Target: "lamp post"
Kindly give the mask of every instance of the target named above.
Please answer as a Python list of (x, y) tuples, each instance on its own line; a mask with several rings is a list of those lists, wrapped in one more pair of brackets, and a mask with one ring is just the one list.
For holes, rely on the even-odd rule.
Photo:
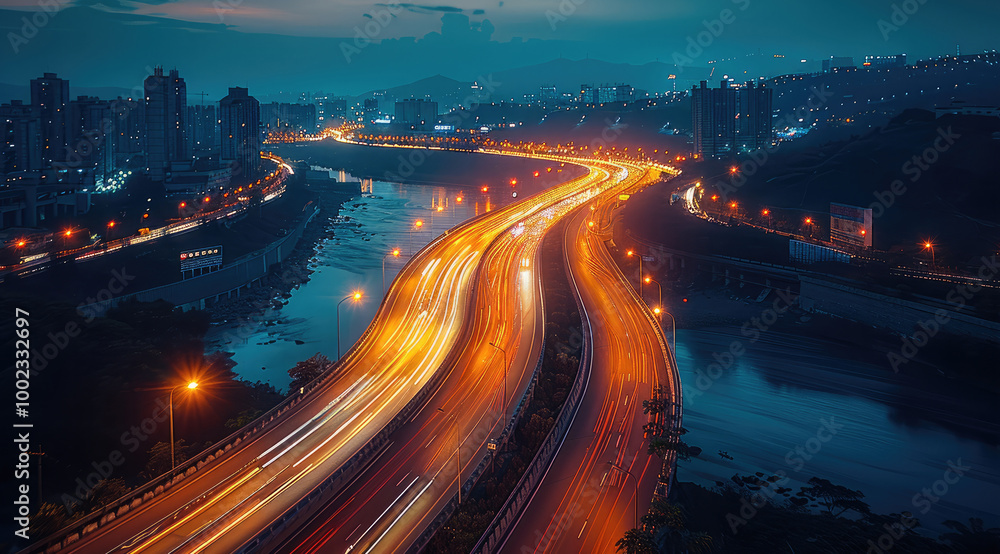
[(658, 316), (661, 316), (664, 312), (671, 318), (672, 334), (672, 343), (671, 350), (675, 352), (676, 340), (676, 324), (674, 316), (669, 312), (665, 310), (662, 307), (658, 306), (653, 309), (653, 313)]
[(384, 297), (386, 289), (385, 286), (385, 263), (386, 259), (390, 256), (397, 258), (399, 257), (401, 252), (399, 248), (394, 248), (391, 252), (383, 256), (382, 261), (382, 293)]
[(415, 229), (420, 230), (424, 225), (424, 221), (419, 219), (414, 222), (413, 226), (409, 230), (409, 248), (412, 253), (414, 251), (412, 239), (413, 231)]
[(627, 250), (627, 257), (631, 257), (635, 256), (638, 257), (639, 263), (639, 291), (640, 300), (643, 296), (642, 277), (643, 272), (642, 269), (642, 256), (633, 250)]
[(932, 268), (936, 267), (936, 261), (935, 257), (934, 244), (929, 241), (925, 241), (924, 246), (923, 244), (924, 249), (929, 249), (931, 253), (932, 257)]
[(341, 333), (340, 326), (340, 307), (346, 300), (353, 300), (356, 304), (362, 297), (362, 291), (355, 291), (355, 292), (344, 297), (337, 305), (337, 326), (338, 362), (341, 357), (341, 344), (340, 337)]
[(660, 283), (656, 280), (651, 278), (652, 277), (647, 276), (644, 280), (647, 284), (651, 282), (656, 283), (658, 287), (658, 305), (662, 307), (662, 287)]
[(634, 503), (634, 527), (638, 528), (637, 504), (638, 500), (638, 485), (637, 481), (633, 475), (629, 472), (623, 468), (610, 461), (607, 463), (613, 468), (611, 469), (617, 470), (623, 473), (628, 477), (632, 477), (635, 488)]
[(174, 423), (172, 399), (174, 391), (180, 388), (186, 388), (192, 390), (197, 388), (198, 383), (193, 381), (186, 384), (178, 385), (172, 388), (169, 393), (168, 405), (170, 422), (169, 426), (170, 430), (171, 462), (171, 470), (174, 470), (176, 466), (175, 461)]
[(506, 414), (507, 406), (507, 379), (509, 371), (509, 367), (507, 359), (507, 354), (504, 348), (501, 347), (492, 342), (488, 343), (502, 352), (504, 363), (504, 372), (502, 377), (503, 383), (503, 394), (502, 405), (504, 422), (506, 421), (507, 413)]

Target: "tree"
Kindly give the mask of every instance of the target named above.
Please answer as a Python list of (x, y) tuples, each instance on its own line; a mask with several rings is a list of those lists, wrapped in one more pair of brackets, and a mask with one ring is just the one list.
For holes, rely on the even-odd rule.
[(297, 390), (318, 377), (330, 366), (332, 362), (322, 354), (318, 353), (304, 361), (297, 362), (295, 366), (288, 371), (289, 376), (293, 379), (289, 387), (289, 392)]
[(656, 544), (651, 533), (645, 530), (631, 529), (626, 532), (624, 536), (616, 542), (616, 551), (628, 554), (655, 554), (657, 551)]
[(687, 516), (681, 507), (661, 499), (655, 499), (651, 505), (648, 513), (642, 519), (643, 523), (653, 536), (655, 542), (661, 551), (667, 549), (671, 552), (687, 552), (696, 553), (711, 552), (713, 545), (712, 537), (706, 533), (692, 531), (687, 528)]
[(667, 394), (663, 385), (659, 385), (653, 392), (653, 399), (643, 401), (643, 413), (649, 415), (649, 414), (656, 415), (667, 412), (668, 404), (666, 400)]
[(942, 534), (940, 538), (949, 543), (959, 552), (1000, 552), (1000, 528), (985, 528), (982, 518), (969, 518), (969, 526), (954, 520), (949, 520), (942, 522), (945, 526), (956, 531)]
[(113, 478), (111, 479), (104, 479), (97, 483), (84, 500), (81, 510), (82, 513), (89, 513), (115, 501), (124, 496), (131, 490), (123, 478)]
[(825, 507), (828, 514), (837, 517), (849, 510), (854, 511), (863, 516), (870, 514), (870, 507), (860, 499), (865, 497), (861, 491), (853, 490), (843, 486), (834, 484), (828, 480), (816, 477), (812, 477), (808, 482), (812, 487), (801, 487), (799, 495), (807, 497)]
[[(152, 448), (148, 451), (149, 458), (143, 472), (143, 476), (148, 479), (152, 479), (169, 471), (172, 469), (170, 443), (161, 441), (154, 444)], [(186, 445), (184, 439), (180, 439), (175, 442), (174, 460), (177, 466), (187, 460), (189, 445)]]
[(655, 454), (662, 458), (666, 458), (669, 452), (675, 452), (679, 460), (688, 461), (693, 457), (697, 457), (703, 451), (698, 447), (693, 447), (684, 442), (680, 437), (688, 432), (685, 428), (680, 428), (677, 432), (652, 438), (648, 446), (648, 452), (650, 455)]
[(53, 503), (45, 502), (40, 507), (37, 513), (30, 519), (30, 536), (35, 537), (44, 537), (54, 533), (62, 528), (70, 522), (70, 518), (65, 507)]
[(237, 430), (246, 426), (252, 422), (263, 413), (261, 410), (251, 408), (241, 412), (234, 418), (228, 420), (225, 425), (228, 429)]

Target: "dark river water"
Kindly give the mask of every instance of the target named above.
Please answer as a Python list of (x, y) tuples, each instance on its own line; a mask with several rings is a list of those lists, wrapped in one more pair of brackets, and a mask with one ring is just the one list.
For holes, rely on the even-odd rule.
[[(996, 441), (998, 413), (996, 395), (963, 384), (895, 374), (868, 361), (872, 357), (822, 340), (772, 331), (764, 334), (717, 379), (700, 380), (705, 389), (698, 388), (698, 376), (739, 336), (739, 328), (678, 330), (676, 356), (684, 389), (684, 425), (689, 431), (685, 441), (704, 450), (700, 457), (681, 463), (678, 478), (711, 487), (735, 474), (784, 472), (791, 477), (794, 492), (814, 475), (863, 492), (874, 511), (887, 514), (909, 511), (927, 528), (941, 532), (943, 520), (981, 517), (989, 527), (1000, 524), (1000, 455)], [(949, 462), (968, 468), (962, 476), (948, 472)], [(734, 458), (730, 461), (719, 455), (720, 449)]]
[[(685, 390), (699, 390), (700, 394), (685, 394), (685, 427), (690, 430), (686, 441), (705, 450), (699, 458), (681, 464), (679, 478), (709, 486), (737, 474), (784, 471), (796, 481), (788, 485), (796, 491), (813, 475), (862, 491), (875, 511), (882, 513), (912, 512), (928, 528), (940, 532), (942, 520), (982, 517), (990, 527), (1000, 524), (1000, 451), (997, 447), (997, 397), (970, 386), (900, 377), (862, 360), (871, 358), (818, 339), (768, 332), (704, 391), (696, 389), (696, 370), (709, 366), (715, 352), (725, 352), (739, 329), (721, 329), (679, 330), (676, 356)], [(345, 352), (371, 322), (382, 294), (382, 258), (396, 246), (409, 255), (446, 229), (511, 199), (493, 197), (468, 189), (373, 182), (367, 195), (345, 203), (338, 220), (321, 222), (332, 227), (335, 237), (324, 241), (311, 265), (315, 270), (309, 282), (294, 290), (276, 325), (260, 329), (243, 344), (234, 346), (237, 373), (246, 380), (268, 382), (279, 388), (288, 387), (288, 368), (320, 351), (332, 360), (337, 356), (336, 303), (357, 288), (365, 292), (365, 301), (355, 306), (345, 301), (341, 313), (341, 345)], [(969, 468), (951, 484), (943, 482), (949, 462)], [(405, 260), (387, 259), (384, 279), (389, 283)], [(413, 230), (417, 218), (426, 222), (421, 230)], [(734, 458), (728, 461), (717, 454), (721, 449)], [(913, 498), (927, 488), (932, 497)], [(835, 433), (817, 432), (826, 423)]]

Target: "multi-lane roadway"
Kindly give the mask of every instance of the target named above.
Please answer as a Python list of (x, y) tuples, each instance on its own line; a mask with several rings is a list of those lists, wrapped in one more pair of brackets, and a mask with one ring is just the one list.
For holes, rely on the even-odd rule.
[[(446, 373), (440, 388), (422, 408), (391, 436), (392, 443), (360, 471), (334, 498), (291, 527), (272, 550), (304, 552), (351, 551), (401, 551), (410, 546), (447, 503), (474, 466), (485, 457), (488, 440), (498, 437), (541, 355), (544, 322), (537, 262), (541, 237), (556, 221), (577, 210), (569, 228), (587, 230), (587, 205), (636, 185), (644, 171), (636, 166), (593, 162), (587, 175), (471, 221), (442, 235), (416, 255), (397, 277), (368, 330), (341, 362), (337, 379), (310, 394), (273, 425), (193, 474), (180, 484), (70, 545), (69, 552), (233, 552), (285, 515), (365, 446), (440, 371)], [(559, 492), (547, 477), (545, 501), (576, 506), (585, 482), (606, 469), (604, 457), (639, 473), (639, 493), (648, 503), (650, 480), (659, 470), (641, 449), (641, 396), (666, 377), (662, 353), (650, 339), (649, 320), (643, 324), (634, 296), (626, 294), (598, 235), (587, 233), (568, 239), (574, 275), (593, 324), (605, 334), (595, 338), (594, 379), (584, 401), (596, 419), (592, 440), (581, 453), (569, 440), (555, 466), (575, 470), (568, 490)], [(602, 480), (600, 502), (589, 514), (602, 520), (580, 530), (588, 549), (599, 551), (613, 535), (631, 526), (625, 515), (629, 496), (615, 475)], [(553, 161), (580, 161), (542, 156)], [(564, 527), (562, 520), (548, 526)]]
[[(505, 552), (615, 552), (615, 543), (649, 507), (663, 464), (657, 456), (649, 455), (643, 427), (650, 419), (643, 412), (643, 401), (652, 398), (653, 390), (664, 384), (669, 391), (679, 388), (658, 325), (616, 264), (605, 243), (610, 239), (603, 211), (632, 186), (643, 186), (642, 179), (631, 179), (593, 202), (593, 209), (580, 209), (570, 217), (563, 237), (570, 273), (591, 328), (589, 383), (576, 416), (555, 459), (500, 551)], [(624, 166), (631, 174), (640, 171), (633, 166)]]

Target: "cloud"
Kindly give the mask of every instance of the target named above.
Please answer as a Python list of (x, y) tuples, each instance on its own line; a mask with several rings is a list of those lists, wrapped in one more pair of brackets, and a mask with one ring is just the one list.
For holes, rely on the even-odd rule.
[[(388, 4), (384, 3), (378, 3), (374, 6), (383, 7), (403, 8), (408, 11), (421, 14), (440, 13), (466, 13), (464, 9), (452, 6), (448, 6), (438, 5), (436, 6), (408, 3)], [(473, 15), (481, 15), (486, 12), (480, 8), (472, 11)]]

